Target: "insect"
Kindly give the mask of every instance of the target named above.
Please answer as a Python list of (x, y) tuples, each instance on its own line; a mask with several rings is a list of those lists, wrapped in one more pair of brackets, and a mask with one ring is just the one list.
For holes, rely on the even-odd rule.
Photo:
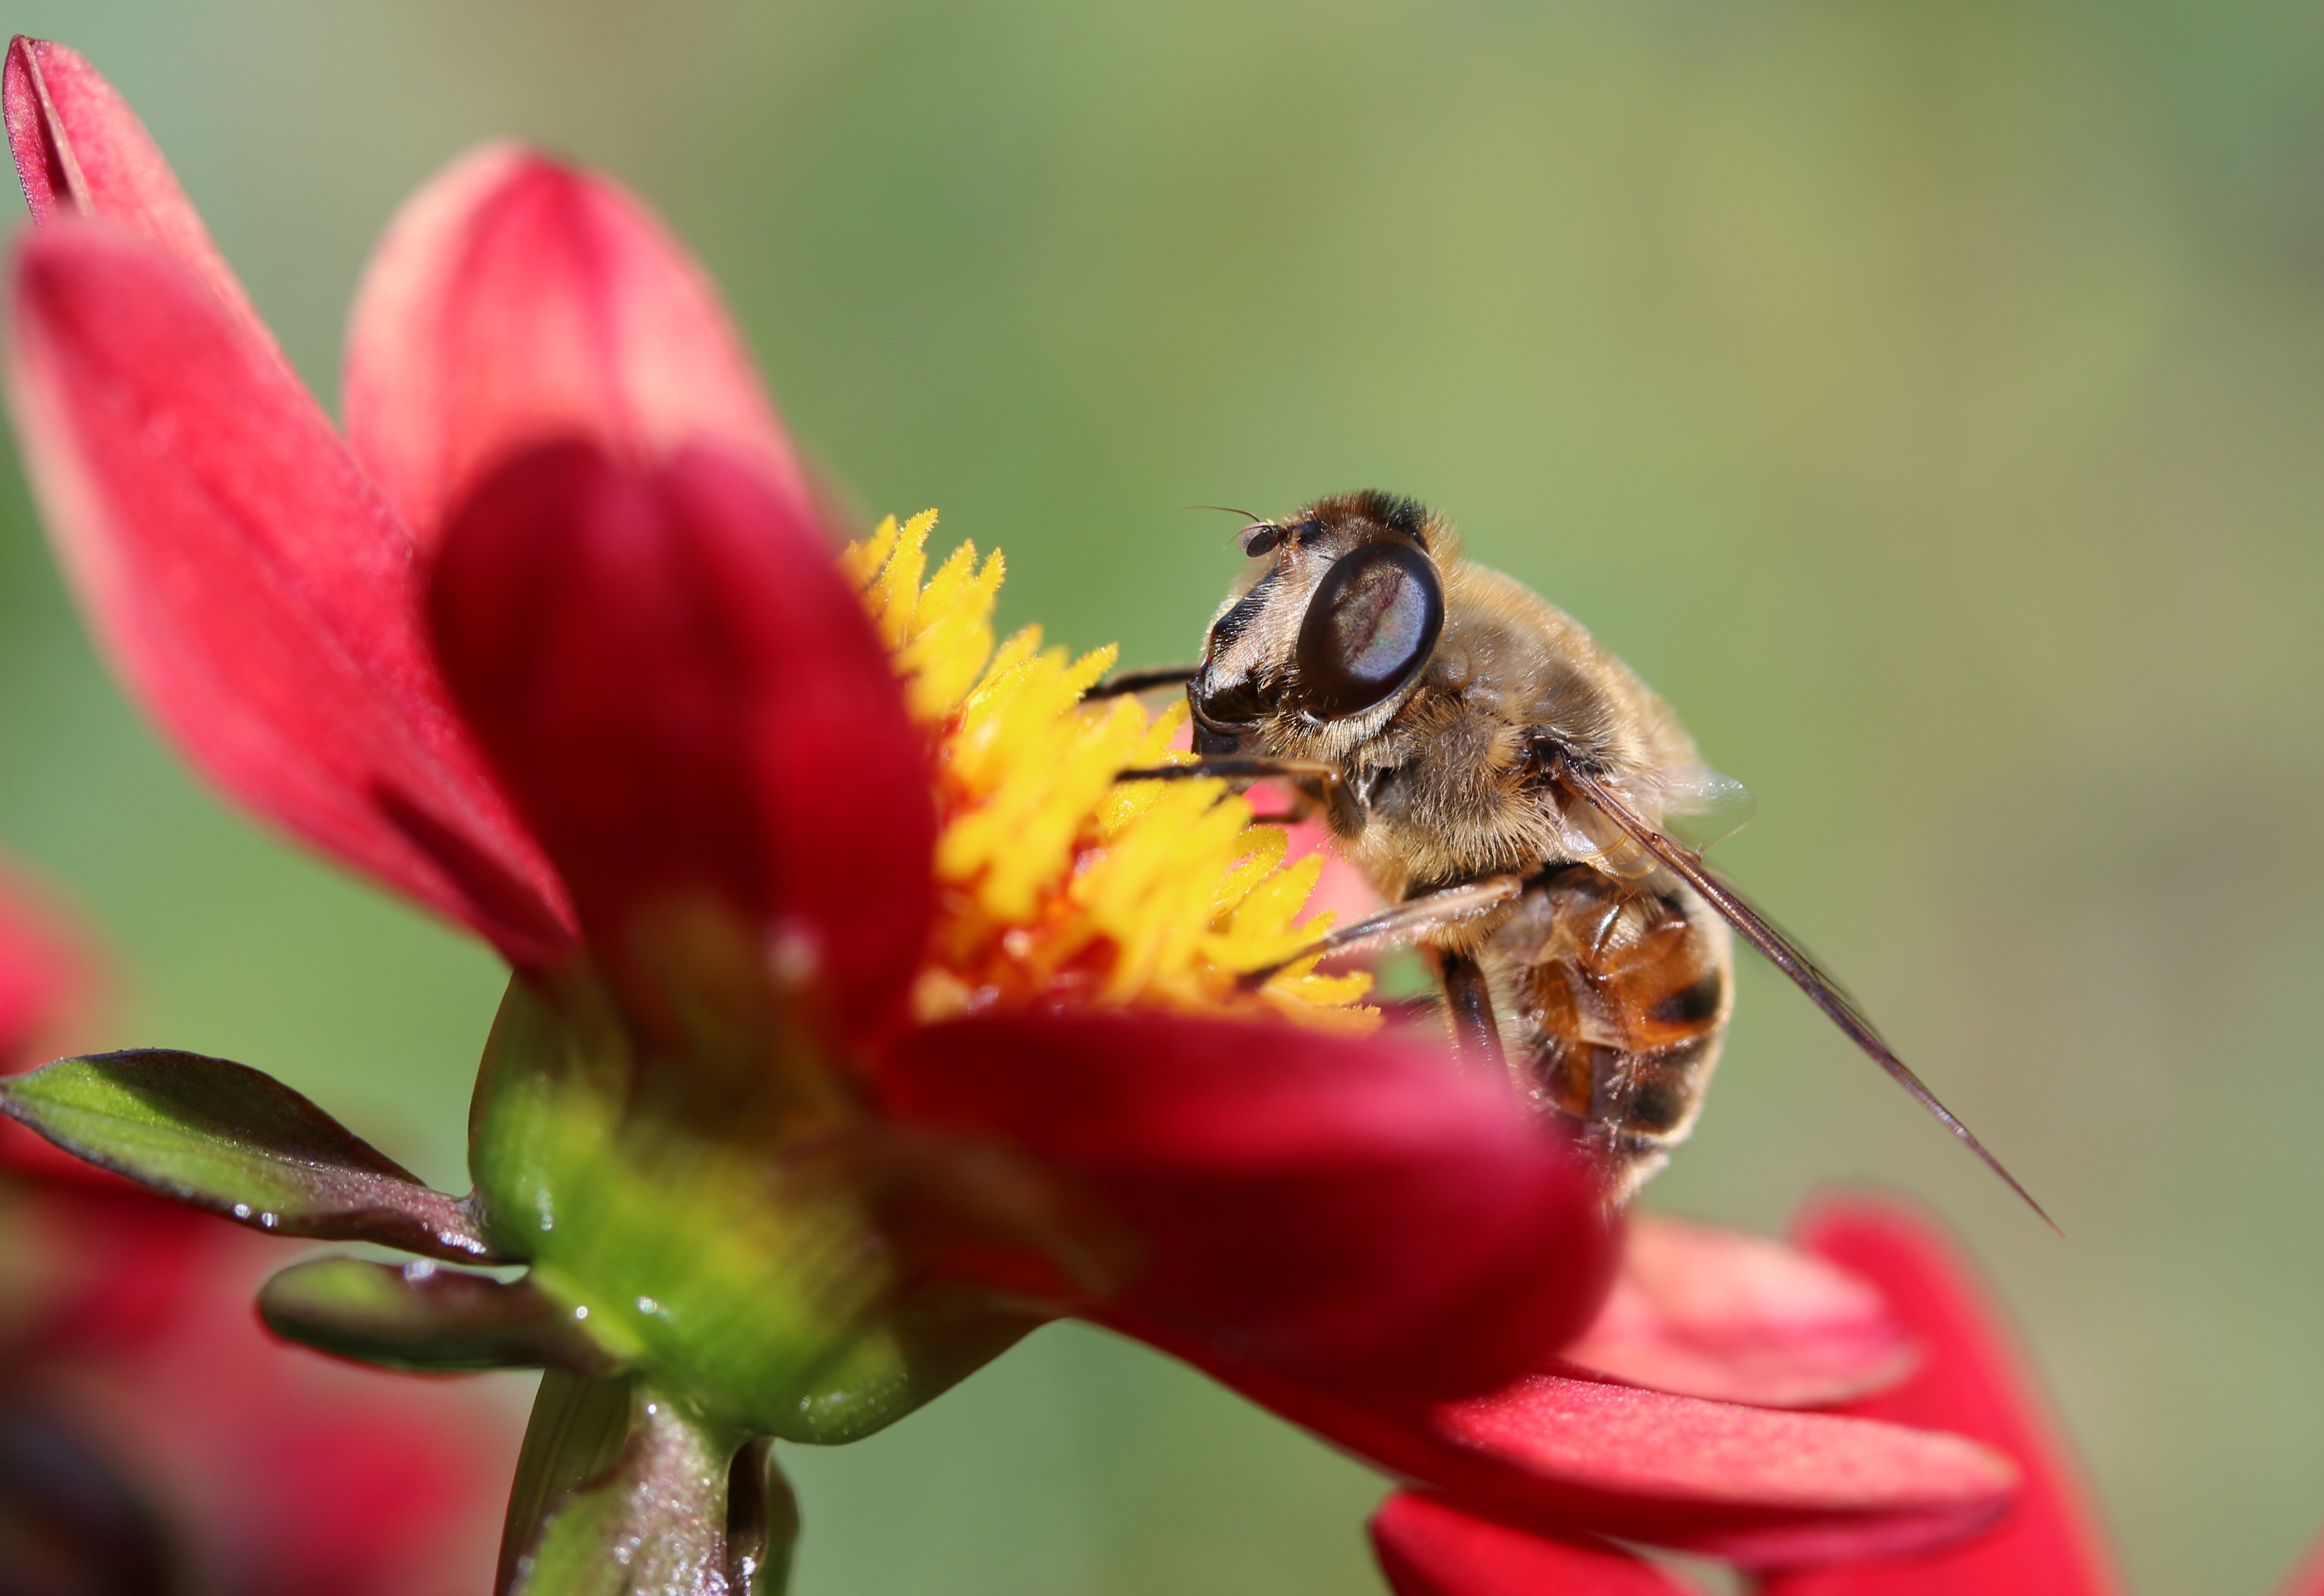
[(1370, 491), (1323, 498), (1280, 520), (1252, 520), (1240, 536), (1252, 567), (1213, 620), (1200, 666), (1116, 676), (1100, 694), (1185, 684), (1194, 724), (1194, 762), (1122, 772), (1124, 779), (1275, 779), (1323, 812), (1340, 851), (1394, 907), (1333, 934), (1302, 955), (1414, 944), (1434, 970), (1458, 1054), (1511, 1072), (1542, 1112), (1572, 1121), (1618, 1204), (1659, 1170), (1697, 1117), (1732, 1011), (1732, 934), (1751, 944), (2039, 1213), (2039, 1204), (1895, 1055), (1843, 990), (1795, 943), (1706, 866), (1690, 840), (1716, 841), (1743, 790), (1708, 768), (1665, 704), (1573, 620), (1508, 577), (1463, 559), (1451, 521), (1409, 499)]

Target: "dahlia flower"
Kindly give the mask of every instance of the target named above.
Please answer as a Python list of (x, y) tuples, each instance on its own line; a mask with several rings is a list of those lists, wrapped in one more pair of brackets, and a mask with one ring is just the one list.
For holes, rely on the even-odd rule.
[[(1300, 910), (1314, 873), (1216, 783), (1122, 783), (1119, 771), (1164, 757), (1176, 720), (1081, 698), (1109, 661), (991, 635), (999, 562), (965, 549), (927, 574), (925, 517), (839, 549), (714, 289), (639, 200), (604, 179), (511, 145), (475, 152), (420, 191), (389, 229), (359, 291), (348, 343), (343, 437), (297, 381), (133, 114), (78, 55), (20, 39), (6, 62), (6, 121), (36, 225), (11, 264), (9, 387), (30, 472), (64, 565), (118, 671), (195, 766), (272, 824), (491, 942), (512, 966), (471, 1113), (472, 1195), (436, 1194), (287, 1088), (227, 1062), (154, 1051), (61, 1061), (8, 1087), (5, 1111), (64, 1147), (260, 1230), (386, 1243), (422, 1256), (404, 1268), (336, 1258), (288, 1269), (261, 1296), (274, 1328), (342, 1356), (404, 1368), (547, 1367), (503, 1547), (503, 1584), (532, 1591), (776, 1588), (788, 1513), (770, 1441), (847, 1442), (907, 1414), (1049, 1318), (1077, 1315), (1170, 1351), (1384, 1467), (1552, 1522), (1783, 1561), (1954, 1537), (1989, 1520), (2012, 1487), (2005, 1461), (1958, 1437), (1631, 1387), (1557, 1360), (1605, 1296), (1619, 1244), (1579, 1162), (1508, 1091), (1359, 1010), (1361, 983), (1295, 964), (1252, 993), (1242, 986), (1322, 929)], [(444, 1265), (522, 1265), (516, 1279)]]

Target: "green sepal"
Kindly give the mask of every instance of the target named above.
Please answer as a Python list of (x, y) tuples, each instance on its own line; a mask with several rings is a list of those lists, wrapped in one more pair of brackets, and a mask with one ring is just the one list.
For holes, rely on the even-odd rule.
[(471, 1161), (489, 1233), (503, 1249), (529, 1258), (539, 1287), (568, 1309), (586, 1309), (590, 1333), (650, 1371), (657, 1386), (744, 1434), (779, 1433), (819, 1375), (875, 1320), (892, 1286), (887, 1250), (844, 1126), (826, 1135), (770, 1123), (763, 1105), (744, 1100), (712, 1121), (669, 1108), (601, 992), (576, 984), (549, 992), (521, 977), (512, 983), (487, 1046), (471, 1121)]
[(641, 1386), (634, 1390), (627, 1440), (612, 1469), (565, 1494), (548, 1512), (531, 1545), (516, 1559), (505, 1596), (728, 1596), (729, 1485), (740, 1438), (708, 1425), (678, 1405)]
[(420, 1261), (401, 1266), (342, 1257), (305, 1261), (279, 1272), (267, 1281), (257, 1297), (261, 1317), (276, 1334), (337, 1356), (376, 1366), (418, 1371), (449, 1372), (518, 1368), (557, 1368), (589, 1374), (608, 1374), (619, 1365), (571, 1315), (524, 1279), (508, 1282)]
[(798, 1500), (776, 1458), (772, 1440), (760, 1436), (737, 1452), (730, 1470), (726, 1555), (728, 1596), (786, 1596), (801, 1524)]
[(863, 1439), (918, 1409), (996, 1358), (1047, 1320), (1045, 1316), (1000, 1310), (969, 1290), (925, 1289), (908, 1294), (821, 1370), (773, 1434), (787, 1442), (837, 1446)]
[(990, 1170), (949, 1168), (929, 1149), (905, 1144), (857, 1104), (825, 1102), (796, 1084), (813, 1070), (795, 1054), (771, 1056), (764, 1092), (740, 1082), (711, 1112), (665, 1061), (642, 1056), (607, 992), (578, 971), (554, 983), (512, 980), (486, 1047), (470, 1120), (471, 1164), (482, 1220), (496, 1246), (530, 1259), (537, 1287), (568, 1311), (585, 1312), (588, 1333), (667, 1392), (742, 1433), (821, 1445), (853, 1442), (894, 1423), (1004, 1352), (1044, 1317), (972, 1287), (911, 1281), (892, 1226), (928, 1204), (1001, 1234), (1053, 1222), (1048, 1205), (1026, 1203), (1020, 1181), (992, 1181)]
[(548, 1516), (573, 1491), (607, 1473), (620, 1459), (631, 1427), (635, 1382), (630, 1376), (587, 1377), (552, 1368), (542, 1375), (521, 1450), (505, 1518), (493, 1590), (505, 1596), (517, 1578), (520, 1563), (535, 1542)]
[(63, 1059), (0, 1083), (0, 1110), (69, 1152), (183, 1202), (273, 1234), (371, 1242), (456, 1262), (506, 1262), (456, 1199), (429, 1188), (296, 1092), (256, 1070), (229, 1061), (168, 1050), (140, 1050)]

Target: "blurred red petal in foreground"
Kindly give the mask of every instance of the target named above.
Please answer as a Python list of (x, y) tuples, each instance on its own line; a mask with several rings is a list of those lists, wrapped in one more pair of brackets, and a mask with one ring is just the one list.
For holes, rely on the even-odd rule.
[(1135, 1276), (1119, 1288), (1063, 1306), (1168, 1347), (1183, 1336), (1360, 1401), (1389, 1401), (1486, 1389), (1571, 1336), (1600, 1298), (1619, 1237), (1602, 1219), (1587, 1171), (1510, 1106), (1501, 1083), (1450, 1075), (1436, 1054), (1397, 1038), (1349, 1039), (1300, 1029), (1162, 1015), (1032, 1015), (979, 1017), (916, 1029), (877, 1062), (881, 1110), (899, 1125), (1009, 1149), (1125, 1225)]
[(525, 451), (493, 471), (456, 516), (429, 588), (437, 652), (457, 702), (521, 813), (568, 882), (591, 943), (642, 1017), (664, 1007), (659, 988), (679, 985), (661, 918), (690, 903), (718, 903), (738, 931), (746, 964), (770, 943), (814, 976), (797, 983), (831, 1032), (856, 1042), (891, 1028), (927, 939), (936, 825), (925, 737), (909, 721), (886, 652), (838, 567), (820, 524), (718, 447), (690, 443), (647, 471), (577, 438)]

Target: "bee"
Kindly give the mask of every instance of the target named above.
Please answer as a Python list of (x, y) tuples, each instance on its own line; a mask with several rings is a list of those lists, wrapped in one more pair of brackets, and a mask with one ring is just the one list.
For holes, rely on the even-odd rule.
[(1101, 694), (1184, 684), (1194, 723), (1194, 761), (1122, 772), (1124, 779), (1276, 780), (1323, 816), (1338, 850), (1393, 907), (1329, 936), (1298, 956), (1415, 945), (1433, 971), (1457, 1055), (1485, 1067), (1506, 1068), (1544, 1115), (1571, 1122), (1618, 1206), (1661, 1168), (1696, 1121), (1733, 1010), (1733, 936), (1750, 943), (2038, 1213), (2040, 1205), (1896, 1056), (1836, 981), (1701, 859), (1748, 795), (1707, 766), (1665, 703), (1572, 618), (1508, 577), (1465, 560), (1450, 521), (1407, 498), (1364, 491), (1321, 499), (1280, 520), (1251, 519), (1240, 541), (1252, 566), (1212, 621), (1200, 666), (1116, 676)]

